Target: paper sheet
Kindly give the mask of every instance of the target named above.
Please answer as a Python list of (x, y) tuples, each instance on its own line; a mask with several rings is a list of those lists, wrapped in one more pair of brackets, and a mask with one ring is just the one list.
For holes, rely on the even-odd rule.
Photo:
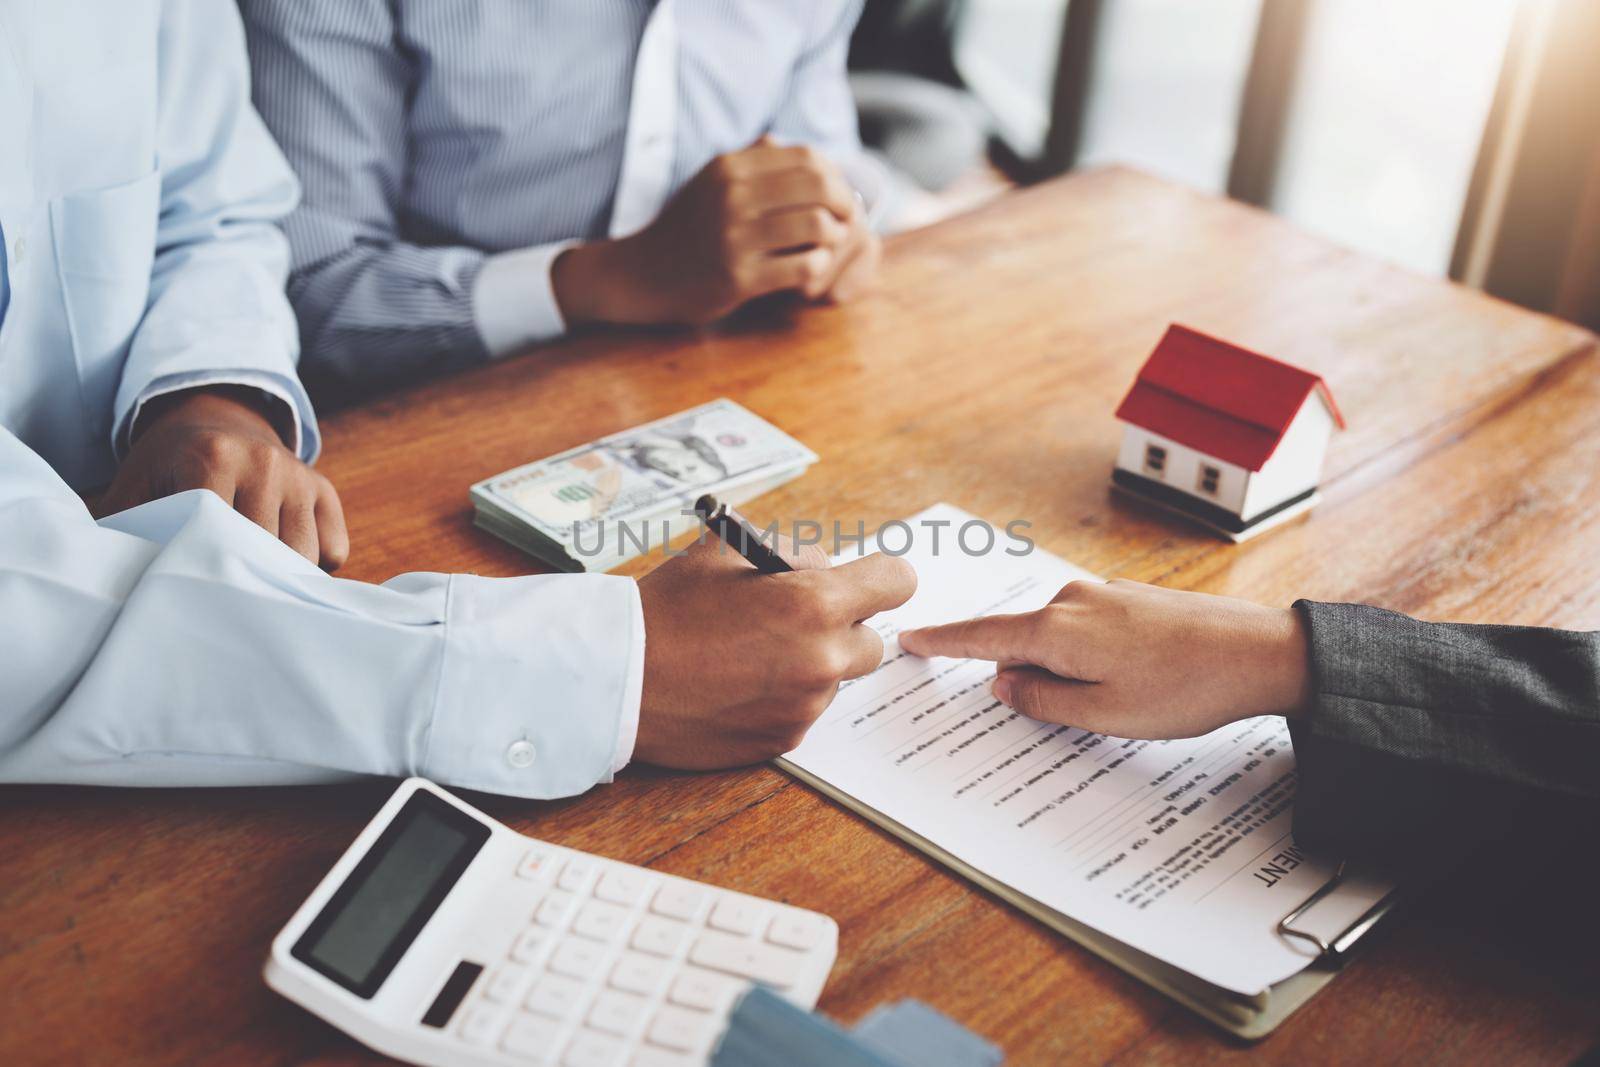
[[(886, 639), (886, 661), (876, 672), (842, 686), (837, 699), (787, 760), (900, 823), (1005, 884), (1111, 936), (1225, 989), (1252, 995), (1304, 968), (1315, 955), (1310, 947), (1277, 934), (1276, 922), (1330, 877), (1335, 863), (1303, 854), (1291, 836), (1295, 765), (1287, 728), (1275, 717), (1246, 720), (1198, 739), (1156, 742), (1120, 739), (1027, 719), (999, 704), (988, 691), (995, 665), (984, 661), (912, 658), (893, 638), (902, 629), (982, 614), (1024, 611), (1044, 605), (1064, 583), (1095, 577), (1039, 549), (1020, 557), (998, 548), (975, 558), (950, 545), (949, 532), (973, 517), (942, 504), (909, 521), (950, 520), (937, 555), (928, 537), (917, 537), (907, 557), (919, 573), (919, 591), (910, 603), (874, 622)], [(1378, 884), (1342, 909), (1357, 912), (1389, 888)]]

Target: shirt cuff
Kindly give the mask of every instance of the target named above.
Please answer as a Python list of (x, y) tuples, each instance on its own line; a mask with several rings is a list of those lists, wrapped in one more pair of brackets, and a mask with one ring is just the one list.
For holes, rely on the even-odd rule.
[(884, 164), (864, 150), (837, 161), (841, 172), (861, 200), (868, 228), (879, 234), (886, 232), (892, 224), (897, 198), (893, 176)]
[(620, 772), (631, 761), (636, 744), (641, 708), (645, 641), (649, 638), (645, 630), (641, 602), (636, 595), (634, 601), (634, 632), (639, 635), (636, 651), (630, 663), (622, 715), (619, 725), (611, 767), (612, 776)]
[(621, 752), (630, 755), (638, 717), (643, 668), (643, 617), (636, 582), (626, 578), (600, 575), (546, 575), (503, 579), (451, 576), (446, 608), (446, 645), (433, 718), (419, 771), (426, 776), (464, 788), (541, 799), (576, 795), (612, 778)]
[(473, 314), (480, 336), (492, 359), (498, 358), (565, 334), (567, 327), (554, 291), (551, 270), (557, 256), (580, 242), (574, 240), (557, 242), (493, 255), (486, 259), (477, 277), (473, 294)]
[(139, 394), (114, 435), (114, 450), (118, 458), (125, 456), (131, 442), (132, 432), (145, 405), (156, 398), (191, 389), (223, 385), (241, 386), (256, 389), (277, 399), (287, 408), (292, 429), (288, 447), (303, 462), (312, 463), (320, 451), (320, 434), (310, 411), (302, 412), (298, 396), (284, 385), (278, 376), (269, 373), (237, 370), (177, 373), (158, 378)]

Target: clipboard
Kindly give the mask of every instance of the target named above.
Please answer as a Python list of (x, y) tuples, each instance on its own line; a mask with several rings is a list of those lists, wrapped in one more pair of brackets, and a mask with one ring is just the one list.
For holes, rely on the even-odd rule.
[(1318, 929), (1317, 912), (1339, 902), (1339, 890), (1368, 873), (1375, 881), (1388, 883), (1375, 872), (1360, 872), (1342, 860), (1328, 880), (1283, 915), (1276, 924), (1280, 935), (1313, 944), (1320, 954), (1304, 969), (1252, 997), (1223, 989), (1180, 968), (1134, 948), (991, 877), (916, 832), (780, 756), (774, 763), (781, 769), (1031, 917), (1163, 993), (1229, 1033), (1253, 1042), (1267, 1035), (1333, 979), (1359, 941), (1399, 904), (1400, 892), (1392, 890), (1351, 918), (1335, 918), (1327, 931)]
[(1278, 921), (1277, 929), (1280, 936), (1303, 940), (1317, 948), (1321, 957), (1337, 962), (1342, 960), (1351, 947), (1383, 917), (1392, 905), (1392, 894), (1376, 902), (1330, 937), (1296, 926), (1303, 916), (1337, 891), (1344, 882), (1348, 866), (1348, 860), (1340, 860), (1334, 872), (1326, 882)]

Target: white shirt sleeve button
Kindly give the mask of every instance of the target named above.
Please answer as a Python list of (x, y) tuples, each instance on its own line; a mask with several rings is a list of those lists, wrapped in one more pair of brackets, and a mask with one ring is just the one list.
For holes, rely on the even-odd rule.
[(506, 751), (506, 759), (509, 765), (517, 769), (524, 769), (533, 765), (537, 756), (536, 747), (528, 740), (519, 740), (512, 743)]

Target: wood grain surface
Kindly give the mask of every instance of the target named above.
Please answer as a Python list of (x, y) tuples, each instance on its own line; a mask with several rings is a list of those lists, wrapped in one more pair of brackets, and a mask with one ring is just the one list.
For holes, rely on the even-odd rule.
[[(997, 522), (1026, 518), (1041, 545), (1097, 572), (1286, 603), (1297, 597), (1362, 600), (1433, 618), (1600, 628), (1600, 351), (1585, 331), (1332, 246), (1261, 213), (1118, 169), (1076, 174), (891, 242), (879, 292), (848, 308), (761, 307), (712, 332), (596, 333), (329, 416), (322, 468), (342, 490), (355, 549), (343, 576), (377, 582), (411, 569), (527, 574), (531, 561), (472, 527), (467, 485), (499, 470), (722, 395), (738, 400), (807, 442), (822, 458), (807, 476), (747, 507), (752, 518), (876, 524), (945, 500)], [(1525, 826), (1419, 897), (1333, 984), (1265, 1041), (1245, 1046), (774, 770), (761, 767), (701, 776), (630, 767), (616, 783), (559, 803), (471, 797), (514, 828), (578, 848), (822, 910), (841, 922), (841, 953), (819, 1007), (848, 1023), (883, 1001), (916, 996), (1001, 1045), (1013, 1064), (1224, 1062), (1246, 1057), (1277, 1063), (1567, 1062), (1600, 1040), (1600, 968), (1592, 825)], [(267, 990), (258, 975), (271, 938), (393, 786), (375, 782), (318, 789), (120, 791), (51, 787), (0, 789), (0, 1063), (259, 1065), (372, 1063), (370, 1053)], [(1170, 321), (1213, 332), (1325, 374), (1352, 424), (1331, 446), (1323, 505), (1310, 516), (1240, 548), (1107, 492), (1118, 432), (1111, 411)]]

